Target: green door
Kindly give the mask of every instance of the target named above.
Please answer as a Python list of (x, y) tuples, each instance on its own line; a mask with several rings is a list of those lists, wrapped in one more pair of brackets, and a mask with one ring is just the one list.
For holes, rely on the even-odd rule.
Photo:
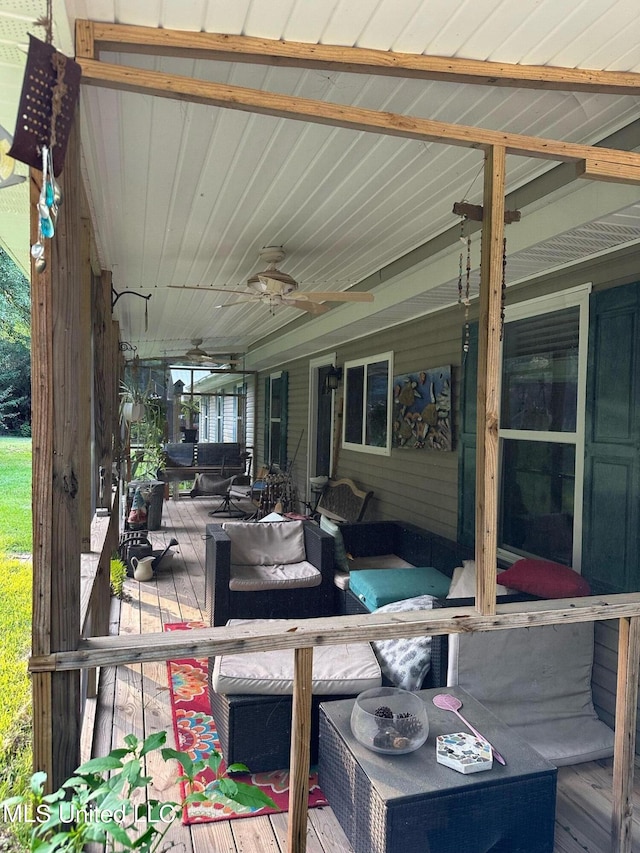
[(582, 573), (591, 583), (594, 592), (611, 592), (640, 591), (640, 572), (638, 547), (640, 518), (640, 282), (594, 294), (591, 298), (586, 414)]

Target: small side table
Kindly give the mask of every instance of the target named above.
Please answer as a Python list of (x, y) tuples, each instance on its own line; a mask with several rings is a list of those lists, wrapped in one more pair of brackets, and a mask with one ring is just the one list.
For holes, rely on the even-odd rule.
[(356, 853), (533, 853), (553, 853), (557, 769), (512, 732), (506, 725), (460, 688), (446, 688), (463, 701), (463, 713), (496, 747), (506, 758), (506, 767), (494, 762), (492, 770), (465, 775), (437, 763), (435, 752), (436, 735), (466, 730), (464, 726), (452, 713), (436, 708), (431, 700), (441, 689), (420, 691), (420, 695), (426, 703), (429, 722), (429, 737), (425, 744), (413, 753), (391, 756), (370, 751), (354, 739), (349, 722), (354, 699), (322, 703), (320, 708), (319, 775), (320, 786)]

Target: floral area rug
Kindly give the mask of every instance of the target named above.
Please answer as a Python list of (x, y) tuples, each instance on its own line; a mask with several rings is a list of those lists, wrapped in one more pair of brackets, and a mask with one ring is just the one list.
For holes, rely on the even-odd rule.
[[(177, 749), (186, 752), (195, 760), (208, 757), (213, 750), (221, 751), (217, 730), (211, 712), (208, 691), (208, 667), (206, 659), (186, 659), (177, 661), (167, 661), (168, 670), (172, 717)], [(238, 806), (220, 795), (215, 800), (189, 804), (183, 816), (183, 822), (189, 824), (249, 817), (258, 814), (273, 814), (273, 809)], [(274, 800), (278, 807), (278, 811), (288, 812), (289, 776), (288, 769), (254, 774), (234, 774), (234, 779), (258, 786)], [(312, 773), (310, 777), (309, 807), (326, 806), (328, 802), (318, 787), (317, 773)], [(203, 622), (192, 622), (165, 624), (165, 631), (187, 630), (206, 627)], [(203, 789), (213, 776), (205, 773), (197, 784)]]

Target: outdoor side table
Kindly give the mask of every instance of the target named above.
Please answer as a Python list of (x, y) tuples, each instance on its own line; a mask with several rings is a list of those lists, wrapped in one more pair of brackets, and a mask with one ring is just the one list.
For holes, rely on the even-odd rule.
[(319, 776), (320, 786), (356, 853), (522, 853), (553, 853), (557, 769), (517, 736), (500, 720), (459, 687), (445, 689), (462, 700), (464, 716), (494, 744), (506, 759), (506, 767), (494, 762), (491, 770), (466, 775), (436, 763), (435, 736), (467, 730), (453, 713), (435, 708), (431, 700), (441, 689), (420, 691), (419, 695), (426, 701), (430, 736), (424, 745), (412, 753), (396, 756), (374, 752), (361, 745), (351, 734), (350, 719), (354, 699), (321, 703), (320, 710)]

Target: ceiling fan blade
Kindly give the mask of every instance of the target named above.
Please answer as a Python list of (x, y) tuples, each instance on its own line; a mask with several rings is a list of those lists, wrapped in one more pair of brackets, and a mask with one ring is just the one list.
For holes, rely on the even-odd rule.
[(214, 306), (215, 309), (219, 309), (231, 307), (240, 304), (244, 304), (250, 302), (258, 302), (263, 300), (256, 299), (254, 296), (249, 295), (246, 299), (238, 299), (227, 303)]
[(318, 304), (297, 299), (289, 299), (283, 298), (283, 304), (303, 310), (310, 314), (317, 315), (323, 314), (330, 310), (329, 306)]
[(313, 291), (311, 292), (296, 292), (296, 298), (303, 300), (323, 302), (324, 301), (347, 302), (374, 302), (374, 295), (368, 292), (343, 292), (339, 291), (335, 292), (323, 292)]
[(171, 289), (187, 290), (192, 290), (199, 291), (203, 293), (216, 292), (241, 294), (244, 295), (251, 295), (245, 290), (233, 288), (219, 288), (208, 286), (173, 285), (167, 285), (167, 287)]

